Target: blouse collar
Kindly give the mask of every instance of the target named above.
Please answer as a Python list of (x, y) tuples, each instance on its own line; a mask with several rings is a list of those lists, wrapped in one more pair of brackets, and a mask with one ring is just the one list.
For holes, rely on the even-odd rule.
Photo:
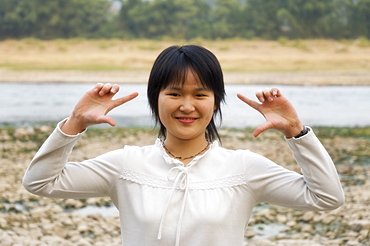
[[(163, 147), (163, 139), (157, 138), (155, 142), (156, 147), (157, 146), (161, 153), (167, 164), (174, 165), (178, 165), (182, 166), (184, 165), (183, 162), (177, 159), (170, 157)], [(219, 146), (219, 142), (215, 141), (211, 143), (210, 146), (207, 151), (204, 152), (204, 153), (193, 158), (190, 163), (185, 166), (188, 167), (189, 167), (194, 165), (211, 150)]]

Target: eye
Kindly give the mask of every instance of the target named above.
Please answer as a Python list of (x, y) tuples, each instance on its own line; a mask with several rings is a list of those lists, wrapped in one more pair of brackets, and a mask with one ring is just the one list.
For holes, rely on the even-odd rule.
[(208, 95), (202, 94), (197, 94), (196, 97), (206, 97)]
[(178, 97), (181, 95), (177, 93), (168, 93), (169, 96)]

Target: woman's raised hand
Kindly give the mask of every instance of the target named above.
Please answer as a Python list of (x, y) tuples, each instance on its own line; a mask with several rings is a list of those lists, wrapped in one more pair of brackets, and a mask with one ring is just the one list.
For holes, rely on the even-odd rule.
[(272, 88), (257, 92), (256, 96), (259, 102), (254, 101), (245, 96), (241, 94), (237, 94), (238, 98), (259, 112), (265, 117), (266, 121), (257, 127), (254, 131), (253, 135), (256, 137), (261, 133), (266, 130), (271, 129), (275, 129), (280, 131), (288, 138), (294, 137), (299, 134), (303, 130), (303, 126), (298, 116), (296, 111), (292, 105), (286, 97), (276, 88)]
[(108, 112), (117, 107), (133, 99), (138, 96), (137, 92), (115, 99), (113, 99), (114, 95), (118, 92), (120, 88), (117, 84), (112, 85), (108, 83), (106, 84), (98, 83), (94, 88), (86, 92), (79, 101), (76, 105), (71, 115), (62, 127), (61, 130), (65, 133), (70, 135), (74, 135), (83, 131), (89, 126), (97, 124), (106, 123), (115, 126), (116, 124), (113, 118), (107, 115)]

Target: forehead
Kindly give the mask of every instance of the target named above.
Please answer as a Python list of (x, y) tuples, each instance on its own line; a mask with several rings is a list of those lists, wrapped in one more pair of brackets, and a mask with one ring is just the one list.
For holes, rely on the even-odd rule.
[(202, 89), (209, 90), (209, 88), (203, 83), (201, 81), (199, 77), (195, 72), (190, 69), (189, 68), (186, 72), (179, 75), (174, 79), (170, 82), (168, 84), (165, 89), (170, 89), (168, 88), (177, 89), (182, 89), (185, 87), (193, 87), (197, 89)]

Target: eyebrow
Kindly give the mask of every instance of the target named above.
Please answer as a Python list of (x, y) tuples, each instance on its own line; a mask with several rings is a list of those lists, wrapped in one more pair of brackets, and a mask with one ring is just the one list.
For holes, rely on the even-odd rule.
[[(172, 86), (165, 89), (169, 90), (182, 90), (182, 88), (180, 87)], [(202, 87), (199, 87), (194, 90), (196, 91), (211, 91), (210, 89)]]

